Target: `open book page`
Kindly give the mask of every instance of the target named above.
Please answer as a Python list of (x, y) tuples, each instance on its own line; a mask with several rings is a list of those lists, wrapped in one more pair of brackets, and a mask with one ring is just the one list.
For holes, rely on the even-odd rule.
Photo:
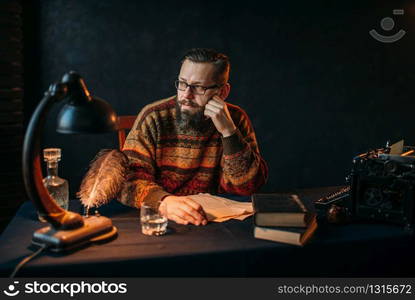
[(226, 198), (221, 197), (212, 195), (207, 193), (199, 193), (201, 194), (187, 196), (201, 205), (206, 213), (208, 221), (219, 222), (223, 222), (228, 220), (233, 219), (243, 220), (253, 214), (253, 207), (251, 202), (241, 202), (230, 200)]

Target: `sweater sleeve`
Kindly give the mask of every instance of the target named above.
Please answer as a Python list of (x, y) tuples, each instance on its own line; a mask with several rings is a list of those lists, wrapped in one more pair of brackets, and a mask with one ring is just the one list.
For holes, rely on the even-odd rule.
[(223, 152), (221, 163), (220, 188), (218, 192), (242, 195), (250, 195), (255, 192), (266, 182), (268, 175), (268, 169), (266, 164), (260, 154), (254, 131), (250, 121), (245, 112), (238, 108), (240, 111), (236, 116), (232, 116), (235, 124), (237, 127), (236, 131), (230, 137), (222, 138), (223, 148)]
[(154, 120), (149, 117), (143, 120), (140, 114), (127, 137), (122, 151), (128, 156), (130, 163), (130, 168), (126, 182), (123, 187), (118, 198), (120, 202), (126, 205), (138, 208), (143, 204), (149, 205), (157, 209), (162, 199), (171, 194), (165, 191), (160, 185), (156, 183), (156, 137)]

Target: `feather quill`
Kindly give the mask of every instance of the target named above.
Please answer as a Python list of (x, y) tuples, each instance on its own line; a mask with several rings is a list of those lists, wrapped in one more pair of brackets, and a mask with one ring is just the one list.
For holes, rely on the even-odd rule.
[(81, 183), (80, 189), (77, 195), (86, 209), (86, 215), (88, 212), (89, 208), (99, 206), (107, 203), (117, 196), (125, 180), (126, 174), (128, 170), (129, 161), (126, 155), (118, 150), (102, 149), (91, 162), (88, 170)]

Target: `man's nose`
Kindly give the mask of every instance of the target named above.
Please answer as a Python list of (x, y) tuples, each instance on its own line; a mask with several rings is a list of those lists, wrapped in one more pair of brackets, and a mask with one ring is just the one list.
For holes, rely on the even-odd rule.
[(184, 91), (184, 95), (187, 99), (191, 98), (190, 99), (194, 98), (194, 96), (193, 91), (191, 86), (187, 86), (185, 90)]

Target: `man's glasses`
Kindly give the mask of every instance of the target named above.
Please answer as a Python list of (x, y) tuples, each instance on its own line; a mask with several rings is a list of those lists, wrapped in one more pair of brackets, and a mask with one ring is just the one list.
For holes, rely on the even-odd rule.
[(218, 88), (222, 86), (223, 85), (214, 85), (207, 87), (206, 87), (199, 85), (192, 85), (188, 84), (184, 81), (176, 80), (175, 82), (175, 86), (177, 90), (184, 91), (189, 87), (191, 90), (193, 94), (202, 95), (204, 95), (207, 90), (212, 89)]

